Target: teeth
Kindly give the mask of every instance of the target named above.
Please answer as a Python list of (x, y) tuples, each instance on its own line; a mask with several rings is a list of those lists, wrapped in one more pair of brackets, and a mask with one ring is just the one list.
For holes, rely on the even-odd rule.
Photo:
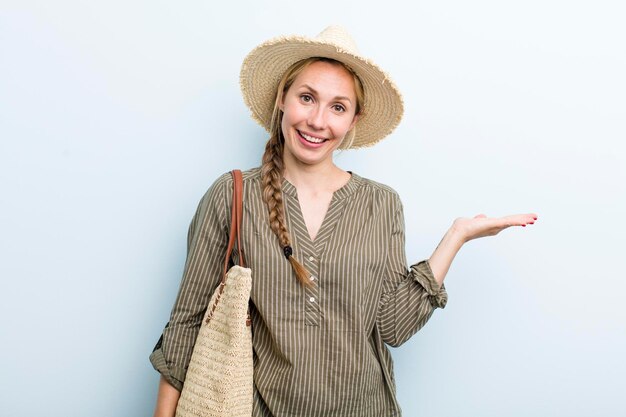
[(305, 138), (308, 141), (314, 143), (321, 143), (325, 141), (325, 139), (320, 138), (316, 138), (300, 132), (301, 136)]

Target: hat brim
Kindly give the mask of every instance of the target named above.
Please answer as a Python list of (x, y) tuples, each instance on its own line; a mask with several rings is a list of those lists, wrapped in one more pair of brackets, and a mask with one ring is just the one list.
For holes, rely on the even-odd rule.
[(268, 131), (276, 96), (277, 87), (283, 75), (294, 63), (312, 57), (321, 57), (333, 59), (346, 64), (355, 72), (363, 84), (365, 99), (363, 112), (356, 125), (356, 134), (350, 148), (358, 148), (372, 146), (392, 132), (400, 122), (404, 111), (402, 97), (398, 89), (385, 72), (372, 62), (365, 58), (346, 51), (333, 44), (304, 37), (293, 36), (273, 39), (260, 45), (250, 52), (243, 62), (240, 75), (240, 84), (245, 104), (250, 108), (252, 117)]

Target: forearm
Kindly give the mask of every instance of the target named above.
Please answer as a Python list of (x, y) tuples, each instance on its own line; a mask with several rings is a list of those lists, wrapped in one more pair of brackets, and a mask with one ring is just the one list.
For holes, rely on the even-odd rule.
[(446, 232), (446, 233), (441, 241), (429, 259), (429, 264), (437, 283), (441, 286), (453, 260), (465, 241), (461, 233), (453, 226)]
[(174, 417), (177, 404), (180, 394), (180, 392), (169, 383), (166, 380), (162, 375), (159, 384), (156, 408), (154, 413), (154, 417)]

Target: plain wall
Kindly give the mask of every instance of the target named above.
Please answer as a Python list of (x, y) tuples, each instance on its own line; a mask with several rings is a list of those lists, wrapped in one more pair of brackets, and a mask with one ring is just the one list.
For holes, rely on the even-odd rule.
[(625, 281), (626, 145), (626, 50), (625, 7), (621, 1), (401, 1), (315, 2), (13, 1), (0, 0), (0, 367), (3, 377), (0, 399), (0, 415), (66, 417), (151, 416), (159, 377), (147, 360), (174, 302), (184, 262), (187, 228), (200, 197), (217, 176), (231, 169), (257, 167), (267, 134), (250, 119), (239, 92), (238, 73), (245, 54), (262, 41), (281, 34), (316, 34), (329, 24), (342, 24), (353, 34), (363, 53), (391, 73), (404, 94), (406, 117), (393, 135), (372, 149), (339, 153), (338, 165), (396, 188), (405, 204), (408, 260), (415, 262), (428, 257), (455, 217), (484, 213), (495, 216), (531, 211), (541, 215), (535, 226), (505, 231), (497, 237), (470, 242), (461, 250), (447, 277), (449, 306), (436, 312), (426, 327), (394, 353), (399, 400), (406, 416), (452, 417), (475, 416), (623, 416), (626, 337)]

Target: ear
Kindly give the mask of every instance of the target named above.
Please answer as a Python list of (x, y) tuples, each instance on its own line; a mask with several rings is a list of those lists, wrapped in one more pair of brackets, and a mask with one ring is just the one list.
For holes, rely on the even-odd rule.
[(360, 112), (359, 114), (355, 114), (355, 115), (352, 122), (351, 123), (349, 130), (352, 130), (358, 121), (360, 117)]
[(284, 113), (284, 94), (282, 94), (279, 100), (278, 107), (280, 110), (281, 111)]

